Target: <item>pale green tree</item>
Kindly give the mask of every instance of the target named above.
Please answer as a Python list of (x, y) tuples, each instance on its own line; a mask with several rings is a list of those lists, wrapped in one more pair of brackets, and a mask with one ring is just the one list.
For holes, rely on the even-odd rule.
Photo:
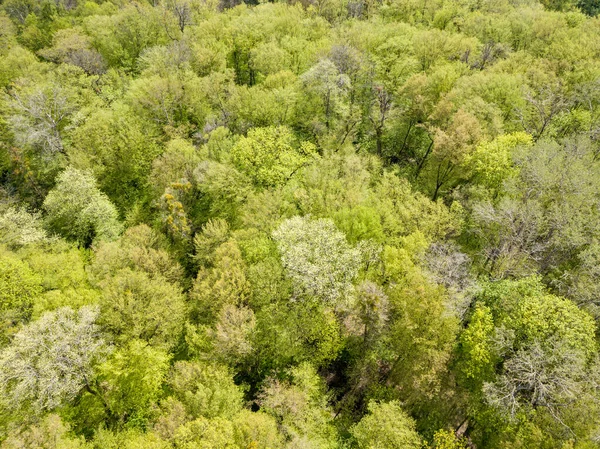
[(134, 426), (143, 426), (151, 414), (153, 404), (160, 399), (161, 391), (169, 366), (170, 356), (161, 349), (151, 347), (144, 341), (132, 339), (124, 346), (113, 352), (110, 358), (98, 367), (98, 376), (96, 380), (98, 386), (94, 398), (101, 401), (110, 424), (118, 426), (129, 422)]
[(242, 390), (234, 383), (229, 370), (224, 366), (212, 363), (179, 361), (175, 363), (169, 375), (168, 382), (176, 398), (183, 403), (188, 414), (193, 417), (215, 418), (219, 417), (230, 418), (241, 410), (243, 395)]
[(352, 427), (351, 432), (357, 443), (359, 448), (364, 449), (417, 449), (421, 447), (422, 443), (421, 439), (415, 428), (415, 422), (405, 412), (398, 401), (393, 401), (385, 403), (370, 402), (369, 407), (369, 413), (363, 417), (359, 423)]
[(9, 253), (0, 252), (0, 317), (1, 315), (0, 328), (2, 331), (2, 340), (6, 339), (10, 333), (15, 331), (18, 325), (28, 321), (31, 317), (34, 305), (38, 297), (42, 292), (42, 279), (30, 267), (27, 263), (22, 261)]
[(151, 345), (169, 349), (176, 344), (183, 329), (186, 306), (183, 295), (180, 288), (168, 282), (162, 277), (153, 278), (141, 271), (133, 271), (127, 268), (120, 271), (113, 277), (108, 278), (101, 282), (102, 290), (100, 305), (102, 314), (100, 320), (104, 327), (109, 332), (120, 342), (125, 342), (131, 339), (142, 339)]
[(116, 238), (122, 229), (118, 217), (117, 210), (104, 193), (99, 190), (91, 173), (70, 167), (58, 176), (55, 188), (51, 190), (44, 201), (44, 208), (47, 213), (47, 223), (50, 230), (55, 232), (86, 247), (96, 240), (110, 240)]

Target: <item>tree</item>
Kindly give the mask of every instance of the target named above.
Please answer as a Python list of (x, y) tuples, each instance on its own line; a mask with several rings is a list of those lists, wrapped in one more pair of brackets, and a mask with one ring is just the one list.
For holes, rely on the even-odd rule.
[(484, 257), (483, 268), (498, 278), (514, 275), (528, 275), (538, 271), (546, 275), (555, 270), (559, 271), (576, 254), (588, 247), (598, 233), (596, 226), (594, 199), (600, 188), (596, 174), (599, 168), (587, 139), (575, 138), (561, 142), (541, 141), (532, 147), (526, 147), (512, 156), (518, 173), (505, 180), (502, 195), (494, 201), (486, 198), (472, 204), (473, 210), (472, 217)]
[(283, 434), (291, 443), (292, 447), (299, 446), (317, 447), (327, 449), (336, 447), (336, 433), (331, 421), (332, 415), (327, 406), (327, 398), (324, 392), (324, 385), (315, 370), (309, 363), (305, 362), (287, 371), (291, 382), (283, 382), (276, 379), (270, 379), (264, 386), (259, 396), (259, 404), (264, 411), (275, 418), (279, 425)]
[[(480, 306), (466, 332), (472, 336), (463, 338), (463, 348), (468, 349), (471, 361), (475, 361), (479, 368), (471, 364), (470, 373), (480, 381), (484, 380), (482, 391), (486, 402), (514, 422), (518, 416), (529, 418), (544, 430), (558, 426), (562, 431), (562, 439), (574, 436), (579, 432), (586, 432), (585, 427), (578, 424), (585, 419), (571, 415), (569, 408), (578, 408), (581, 403), (588, 404), (596, 398), (595, 383), (597, 377), (595, 331), (596, 326), (591, 316), (579, 309), (570, 301), (547, 293), (539, 278), (533, 277), (513, 281), (507, 280), (486, 285), (479, 298), (486, 306)], [(585, 421), (591, 425), (598, 420), (591, 416)], [(493, 320), (494, 332), (490, 332), (490, 315)], [(476, 335), (484, 341), (478, 343), (472, 339)], [(492, 366), (497, 374), (489, 378)], [(536, 417), (544, 418), (536, 421)]]
[(421, 439), (415, 429), (415, 423), (402, 409), (398, 401), (392, 401), (387, 403), (379, 403), (371, 402), (369, 405), (369, 412), (359, 423), (352, 427), (351, 432), (357, 443), (359, 448), (364, 449), (394, 449), (399, 448), (408, 449), (412, 448), (416, 449), (421, 447)]
[(235, 240), (228, 240), (217, 248), (214, 255), (213, 268), (201, 268), (197, 275), (191, 297), (194, 302), (192, 306), (193, 318), (202, 323), (211, 324), (221, 314), (224, 307), (229, 306), (243, 306), (247, 301), (250, 291), (250, 287), (245, 274), (245, 267), (239, 247)]
[(243, 397), (242, 390), (234, 383), (229, 370), (224, 366), (212, 363), (179, 361), (175, 363), (169, 375), (168, 382), (175, 398), (182, 402), (188, 414), (194, 418), (203, 417), (211, 419), (220, 417), (225, 418), (230, 418), (234, 416), (241, 410)]
[(217, 356), (232, 363), (239, 362), (253, 350), (252, 346), (251, 337), (256, 325), (256, 319), (252, 310), (246, 307), (238, 307), (229, 304), (224, 306), (219, 315), (215, 331), (215, 349)]
[(89, 247), (94, 240), (108, 240), (116, 238), (121, 230), (121, 225), (118, 220), (118, 214), (116, 209), (106, 196), (97, 188), (95, 180), (91, 173), (69, 167), (58, 176), (55, 188), (47, 195), (43, 206), (47, 213), (47, 221), (49, 229), (62, 235), (68, 239), (75, 241), (83, 246)]
[(13, 113), (9, 120), (18, 145), (32, 145), (48, 160), (65, 151), (63, 140), (65, 129), (68, 125), (72, 115), (76, 112), (76, 108), (67, 90), (54, 82), (34, 89), (24, 87), (12, 91), (11, 102)]
[(294, 286), (294, 294), (297, 299), (307, 299), (314, 298), (326, 303), (335, 305), (337, 301), (343, 299), (352, 289), (352, 282), (357, 274), (361, 260), (359, 251), (348, 244), (344, 235), (338, 231), (331, 220), (323, 219), (313, 220), (309, 217), (301, 217), (297, 216), (282, 222), (280, 226), (273, 232), (273, 237), (277, 243), (281, 254), (283, 265)]
[(160, 276), (152, 278), (145, 273), (128, 269), (122, 269), (114, 277), (110, 277), (101, 282), (102, 292), (100, 303), (102, 314), (100, 320), (105, 328), (120, 342), (125, 342), (131, 339), (140, 339), (153, 346), (169, 349), (173, 348), (178, 341), (182, 332), (186, 310), (186, 305), (180, 288), (168, 282)]
[(41, 318), (22, 328), (14, 337), (11, 343), (0, 352), (0, 388), (2, 392), (2, 401), (6, 407), (13, 410), (31, 407), (36, 412), (51, 410), (75, 398), (84, 388), (88, 388), (97, 368), (97, 363), (102, 361), (107, 349), (96, 322), (99, 312), (98, 308), (85, 306), (76, 312), (68, 307), (45, 313)]
[(162, 235), (143, 224), (128, 228), (118, 240), (111, 242), (102, 242), (95, 247), (94, 258), (91, 264), (87, 267), (90, 278), (95, 284), (114, 276), (120, 271), (127, 268), (146, 273), (150, 278), (157, 279), (163, 278), (170, 283), (176, 285), (183, 281), (183, 268), (169, 255), (166, 239)]
[(88, 447), (83, 438), (70, 435), (70, 426), (62, 421), (59, 415), (55, 414), (49, 414), (41, 420), (41, 422), (22, 427), (9, 433), (7, 437), (0, 446), (4, 449), (84, 449)]
[(306, 123), (311, 125), (311, 130), (316, 134), (322, 134), (328, 131), (335, 124), (335, 120), (344, 113), (346, 96), (350, 88), (350, 81), (347, 75), (341, 74), (333, 62), (328, 59), (323, 59), (301, 76), (304, 88), (308, 94), (305, 113), (307, 117)]
[[(153, 160), (162, 152), (155, 141), (157, 131), (155, 125), (149, 126), (149, 121), (142, 120), (132, 109), (121, 102), (115, 102), (108, 108), (96, 108), (85, 121), (73, 131), (73, 144), (69, 151), (69, 157), (81, 167), (89, 168), (97, 178), (100, 187), (123, 214), (137, 202), (144, 200), (148, 193), (149, 183), (148, 176), (151, 172)], [(107, 89), (118, 88), (118, 84)]]
[(18, 325), (27, 322), (31, 317), (35, 301), (42, 291), (41, 279), (37, 274), (33, 272), (27, 263), (22, 261), (11, 255), (0, 253), (0, 328), (2, 332), (1, 339), (4, 340), (9, 337), (10, 333), (15, 331)]
[(162, 386), (169, 367), (170, 356), (161, 349), (151, 347), (145, 342), (133, 339), (125, 345), (113, 352), (110, 358), (98, 367), (98, 374), (97, 381), (98, 389), (95, 393), (95, 399), (101, 401), (105, 409), (109, 423), (113, 426), (121, 426), (129, 422), (133, 427), (138, 426), (143, 428), (151, 412), (152, 405), (160, 398)]
[(269, 187), (280, 185), (284, 183), (315, 155), (315, 146), (308, 142), (304, 142), (299, 145), (294, 142), (294, 137), (289, 129), (285, 127), (270, 127), (268, 128), (256, 128), (249, 131), (247, 137), (243, 137), (235, 143), (231, 150), (232, 162), (243, 172), (249, 175), (258, 186)]
[(251, 412), (247, 410), (243, 410), (233, 419), (235, 440), (239, 447), (254, 447), (257, 449), (279, 449), (284, 447), (282, 435), (280, 433), (275, 419), (263, 412)]
[(42, 224), (41, 218), (39, 214), (31, 214), (22, 208), (8, 207), (0, 216), (0, 242), (14, 248), (46, 241), (48, 238)]

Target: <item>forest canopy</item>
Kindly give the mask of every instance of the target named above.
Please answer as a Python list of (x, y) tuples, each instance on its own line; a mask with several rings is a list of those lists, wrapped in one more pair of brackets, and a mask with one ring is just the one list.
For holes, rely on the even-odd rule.
[(282, 2), (226, 0), (0, 0), (0, 448), (99, 449), (599, 449), (600, 443), (600, 20), (597, 0), (305, 0)]

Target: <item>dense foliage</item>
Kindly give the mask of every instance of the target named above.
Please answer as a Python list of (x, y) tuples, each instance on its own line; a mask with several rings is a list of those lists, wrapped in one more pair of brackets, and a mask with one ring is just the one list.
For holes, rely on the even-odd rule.
[(600, 447), (600, 22), (597, 0), (305, 0), (277, 3), (217, 0), (0, 0), (0, 448), (73, 449), (466, 449), (589, 449)]

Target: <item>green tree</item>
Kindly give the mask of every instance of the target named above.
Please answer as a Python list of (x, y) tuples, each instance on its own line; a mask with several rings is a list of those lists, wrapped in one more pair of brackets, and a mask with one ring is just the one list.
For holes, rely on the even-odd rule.
[(5, 340), (11, 333), (15, 331), (18, 325), (27, 322), (32, 315), (34, 304), (38, 297), (42, 291), (41, 279), (37, 274), (33, 272), (27, 263), (20, 260), (9, 253), (0, 253), (0, 304), (2, 340)]
[(186, 305), (180, 288), (168, 282), (160, 276), (153, 278), (143, 272), (123, 269), (113, 277), (108, 278), (101, 282), (102, 290), (102, 296), (100, 300), (101, 314), (100, 320), (106, 330), (112, 334), (117, 341), (125, 342), (131, 339), (137, 339), (142, 340), (153, 346), (169, 349), (173, 348), (178, 341), (182, 332), (186, 310)]
[(71, 435), (70, 431), (70, 427), (67, 423), (63, 422), (59, 415), (55, 414), (49, 414), (42, 419), (39, 423), (31, 424), (12, 431), (8, 435), (0, 447), (4, 449), (32, 449), (36, 448), (43, 449), (83, 449), (89, 447), (83, 438)]
[(182, 402), (188, 414), (194, 418), (203, 417), (211, 419), (219, 417), (230, 418), (237, 414), (242, 408), (243, 391), (235, 384), (227, 367), (212, 363), (179, 361), (175, 363), (168, 378), (168, 383), (175, 398)]
[(415, 423), (402, 409), (398, 401), (392, 401), (387, 403), (379, 403), (371, 402), (369, 405), (369, 412), (359, 423), (352, 427), (351, 432), (357, 443), (359, 448), (364, 449), (371, 449), (420, 448), (422, 443), (420, 437), (415, 429)]
[(315, 146), (308, 142), (304, 142), (299, 145), (294, 143), (294, 138), (289, 129), (283, 127), (258, 128), (250, 130), (247, 137), (242, 137), (231, 149), (232, 162), (243, 172), (249, 175), (257, 185), (264, 187), (276, 186), (284, 183), (315, 155)]
[(88, 248), (94, 240), (116, 239), (121, 230), (121, 225), (118, 220), (118, 213), (113, 205), (106, 196), (97, 188), (95, 178), (88, 172), (82, 171), (69, 167), (58, 176), (55, 188), (47, 195), (43, 206), (47, 213), (47, 221), (49, 229), (60, 234), (66, 238), (74, 241)]
[(124, 346), (114, 351), (110, 358), (98, 367), (97, 383), (99, 387), (95, 398), (102, 401), (111, 425), (120, 426), (130, 422), (134, 426), (143, 427), (152, 411), (152, 406), (161, 396), (161, 388), (168, 372), (170, 356), (161, 349), (151, 347), (145, 342), (133, 339)]

